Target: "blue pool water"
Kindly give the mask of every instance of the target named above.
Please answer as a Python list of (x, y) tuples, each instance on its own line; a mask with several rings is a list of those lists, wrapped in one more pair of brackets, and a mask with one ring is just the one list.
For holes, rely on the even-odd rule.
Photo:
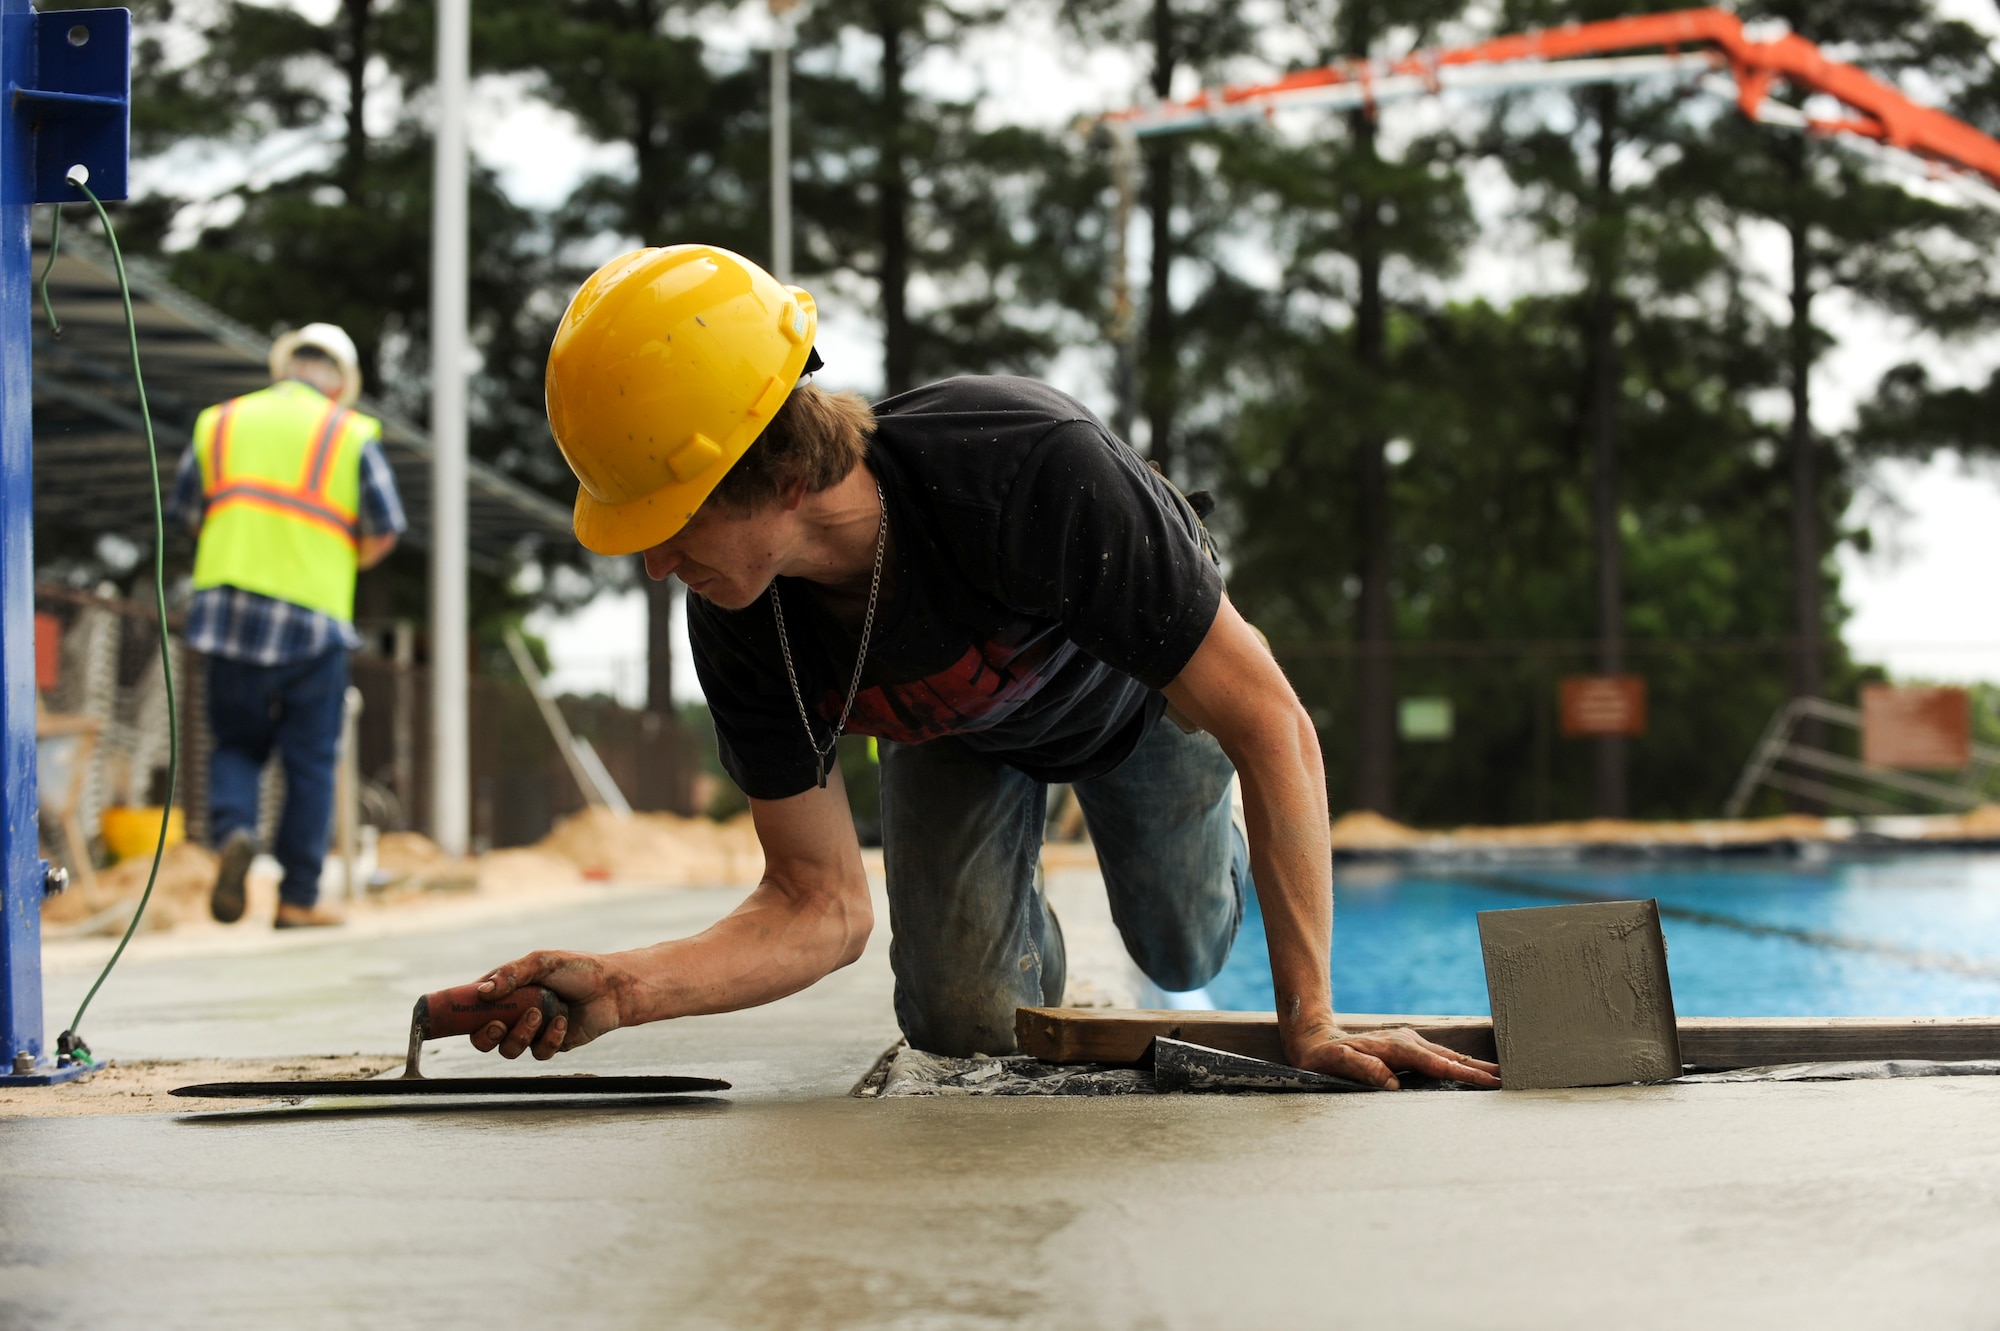
[[(1542, 867), (1484, 866), (1477, 868), (1338, 867), (1332, 971), (1337, 1011), (1483, 1015), (1489, 1011), (1476, 924), (1477, 911), (1558, 904), (1568, 900), (1657, 898), (1661, 904), (1676, 1011), (1681, 1016), (1931, 1016), (2000, 1014), (2000, 855), (1925, 854), (1878, 860), (1726, 867), (1703, 863)], [(1252, 900), (1232, 956), (1207, 993), (1220, 1008), (1270, 1011), (1274, 1006), (1262, 917)]]

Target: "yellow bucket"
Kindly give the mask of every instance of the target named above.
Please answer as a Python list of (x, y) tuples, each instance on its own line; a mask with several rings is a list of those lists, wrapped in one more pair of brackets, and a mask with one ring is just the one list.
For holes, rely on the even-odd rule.
[[(100, 831), (106, 847), (115, 860), (151, 855), (159, 839), (162, 809), (157, 806), (144, 807), (114, 807), (103, 810)], [(185, 824), (182, 809), (175, 807), (166, 822), (166, 844), (169, 849), (185, 841)]]

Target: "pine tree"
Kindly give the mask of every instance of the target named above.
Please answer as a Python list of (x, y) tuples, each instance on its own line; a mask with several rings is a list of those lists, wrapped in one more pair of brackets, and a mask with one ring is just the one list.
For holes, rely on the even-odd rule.
[[(1366, 535), (1329, 494), (1354, 494), (1355, 441), (1397, 439), (1387, 483), (1396, 518), (1389, 568), (1404, 688), (1442, 692), (1459, 704), (1462, 733), (1447, 746), (1406, 749), (1396, 807), (1426, 822), (1540, 817), (1604, 807), (1595, 751), (1554, 741), (1554, 676), (1606, 664), (1601, 656), (1504, 642), (1576, 640), (1594, 619), (1647, 675), (1657, 716), (1674, 718), (1632, 752), (1627, 807), (1644, 815), (1713, 813), (1735, 773), (1715, 755), (1744, 753), (1781, 693), (1739, 659), (1659, 640), (1768, 637), (1782, 621), (1782, 588), (1754, 575), (1783, 554), (1768, 513), (1772, 486), (1748, 400), (1777, 374), (1768, 325), (1718, 239), (1709, 203), (1661, 182), (1681, 150), (1689, 103), (1670, 89), (1523, 97), (1502, 107), (1480, 142), (1514, 177), (1526, 226), (1574, 255), (1575, 284), (1495, 311), (1479, 305), (1434, 310), (1418, 299), (1385, 300), (1381, 361), (1362, 359), (1353, 322), (1359, 274), (1313, 288), (1295, 257), (1285, 287), (1315, 317), (1287, 322), (1275, 304), (1247, 318), (1232, 373), (1255, 384), (1235, 395), (1237, 529), (1232, 590), (1269, 630), (1322, 728), (1355, 703), (1370, 643), (1356, 632)], [(1458, 180), (1466, 149), (1442, 139), (1404, 150), (1401, 164), (1423, 163), (1396, 198), (1389, 271), (1447, 271), (1467, 232)], [(1317, 248), (1293, 239), (1307, 228), (1349, 226), (1339, 200), (1309, 200), (1294, 190), (1277, 216), (1288, 255), (1365, 254), (1348, 232)], [(1326, 745), (1336, 789), (1360, 763), (1356, 746)], [(1344, 578), (1301, 575), (1333, 553)]]
[(596, 140), (629, 148), (633, 169), (591, 175), (578, 185), (558, 216), (560, 239), (584, 242), (609, 233), (630, 244), (658, 245), (698, 241), (760, 256), (764, 238), (765, 106), (758, 72), (746, 63), (720, 67), (702, 39), (688, 31), (703, 7), (674, 0), (484, 0), (476, 7), (475, 60), (481, 69), (532, 75), (529, 93), (568, 113)]
[[(483, 0), (475, 9), (475, 58), (481, 68), (532, 75), (531, 93), (569, 114), (595, 139), (630, 149), (631, 171), (595, 173), (579, 183), (553, 220), (556, 244), (600, 258), (604, 236), (623, 246), (703, 242), (758, 256), (767, 230), (762, 226), (765, 108), (756, 73), (747, 66), (715, 68), (704, 42), (685, 28), (699, 7), (667, 0)], [(674, 718), (671, 625), (677, 612), (678, 583), (647, 578), (635, 559), (632, 574), (647, 596), (648, 710), (670, 721)], [(549, 342), (546, 334), (524, 350), (517, 382), (530, 389), (539, 408), (539, 365)], [(564, 286), (574, 288), (588, 265), (564, 265)]]
[[(1422, 137), (1394, 156), (1383, 153), (1373, 107), (1352, 112), (1300, 147), (1257, 136), (1230, 159), (1229, 170), (1244, 186), (1264, 194), (1278, 213), (1276, 242), (1285, 258), (1283, 291), (1264, 316), (1296, 331), (1297, 345), (1312, 348), (1314, 382), (1341, 390), (1319, 415), (1309, 437), (1297, 438), (1264, 484), (1274, 489), (1299, 484), (1310, 467), (1314, 485), (1349, 497), (1329, 514), (1343, 534), (1321, 546), (1336, 557), (1300, 579), (1353, 588), (1352, 606), (1339, 609), (1358, 646), (1353, 697), (1354, 805), (1386, 814), (1394, 810), (1396, 700), (1394, 658), (1397, 546), (1388, 452), (1407, 403), (1391, 334), (1397, 308), (1421, 302), (1413, 284), (1395, 292), (1387, 273), (1446, 273), (1471, 237), (1469, 209), (1455, 164), (1462, 147), (1447, 133)], [(1451, 0), (1390, 8), (1364, 0), (1350, 0), (1333, 9), (1307, 11), (1302, 18), (1321, 39), (1321, 59), (1399, 54), (1423, 43), (1461, 7)], [(1345, 314), (1345, 332), (1329, 339), (1323, 326), (1329, 310)], [(1262, 511), (1245, 495), (1245, 531), (1263, 525)]]
[[(1685, 161), (1669, 178), (1679, 187), (1711, 193), (1738, 221), (1757, 220), (1783, 228), (1789, 259), (1784, 298), (1788, 313), (1782, 382), (1791, 406), (1783, 447), (1788, 459), (1792, 654), (1790, 687), (1797, 696), (1820, 696), (1826, 686), (1825, 639), (1838, 628), (1827, 611), (1835, 590), (1826, 560), (1847, 494), (1845, 473), (1851, 465), (1812, 425), (1812, 373), (1832, 342), (1812, 316), (1815, 302), (1835, 288), (1936, 331), (1965, 331), (1991, 317), (1986, 257), (2000, 232), (1980, 209), (1937, 203), (1906, 187), (1909, 172), (1886, 172), (1880, 156), (1849, 139), (1816, 137), (1727, 116), (1688, 146)], [(1802, 36), (1852, 58), (1890, 84), (1918, 73), (1928, 88), (1963, 94), (1992, 71), (1983, 38), (1963, 22), (1941, 18), (1931, 0), (1764, 0), (1746, 11), (1745, 18), (1782, 21)], [(1771, 92), (1777, 101), (1801, 108), (1809, 90), (1782, 86)], [(1824, 743), (1816, 722), (1808, 722), (1802, 741)]]
[[(795, 64), (797, 267), (851, 300), (871, 290), (883, 337), (882, 387), (889, 396), (950, 373), (1035, 371), (1066, 343), (1087, 337), (1102, 304), (1105, 227), (1099, 201), (1105, 170), (1074, 137), (1021, 126), (981, 127), (976, 96), (954, 99), (925, 94), (911, 77), (927, 54), (953, 52), (973, 31), (1004, 16), (998, 5), (950, 4), (936, 0), (831, 0), (808, 11)], [(869, 74), (846, 71), (834, 59), (843, 44), (857, 38), (876, 52)]]
[[(1143, 343), (1116, 372), (1124, 377), (1117, 389), (1121, 421), (1143, 415), (1146, 429), (1142, 445), (1153, 464), (1172, 479), (1191, 486), (1204, 470), (1198, 444), (1184, 437), (1190, 408), (1197, 410), (1201, 393), (1191, 388), (1187, 370), (1202, 329), (1175, 306), (1173, 284), (1205, 269), (1203, 287), (1217, 279), (1211, 243), (1228, 224), (1230, 191), (1215, 178), (1214, 134), (1149, 136), (1140, 147), (1142, 179), (1135, 184), (1146, 218), (1148, 245)], [(1234, 60), (1252, 50), (1257, 33), (1242, 6), (1205, 0), (1062, 0), (1057, 8), (1065, 27), (1090, 41), (1148, 51), (1145, 93), (1160, 101), (1171, 99), (1181, 72), (1192, 70), (1206, 83), (1218, 81)], [(1204, 297), (1199, 291), (1187, 304), (1199, 304)]]
[[(135, 58), (135, 144), (138, 154), (240, 155), (244, 163), (220, 193), (207, 198), (161, 191), (127, 205), (121, 232), (134, 252), (152, 251), (174, 282), (252, 328), (273, 332), (314, 320), (338, 323), (355, 338), (369, 394), (418, 421), (427, 416), (431, 152), (424, 95), (433, 64), (433, 8), (415, 0), (346, 0), (322, 22), (288, 7), (229, 0), (194, 25), (163, 3), (140, 13)], [(548, 448), (539, 388), (546, 339), (547, 243), (539, 218), (508, 201), (490, 172), (474, 169), (470, 201), (470, 313), (483, 365), (473, 384), (470, 452), (529, 485), (567, 501), (574, 484)], [(402, 554), (364, 578), (359, 595), (364, 614), (413, 614), (425, 595), (420, 554)], [(476, 620), (518, 615), (523, 605), (502, 568), (475, 568), (471, 588)], [(203, 403), (175, 403), (169, 392), (157, 398), (184, 429)], [(575, 562), (574, 550), (557, 543), (537, 552), (540, 559)]]
[[(1584, 355), (1572, 417), (1579, 457), (1592, 479), (1590, 512), (1597, 674), (1625, 674), (1630, 610), (1625, 573), (1630, 544), (1626, 523), (1630, 478), (1622, 474), (1635, 460), (1622, 422), (1633, 406), (1625, 350), (1643, 322), (1660, 319), (1674, 302), (1703, 298), (1702, 287), (1728, 282), (1720, 251), (1695, 198), (1661, 178), (1681, 149), (1691, 90), (1685, 87), (1598, 85), (1568, 95), (1571, 126), (1559, 127), (1542, 118), (1553, 98), (1528, 94), (1502, 101), (1487, 146), (1502, 159), (1523, 196), (1526, 216), (1544, 237), (1567, 241), (1582, 283), (1569, 314), (1577, 323)], [(1582, 4), (1525, 0), (1502, 10), (1507, 30), (1602, 19), (1647, 9), (1621, 0), (1583, 0)], [(1617, 737), (1596, 740), (1596, 813), (1606, 817), (1625, 817), (1630, 808), (1627, 742)]]

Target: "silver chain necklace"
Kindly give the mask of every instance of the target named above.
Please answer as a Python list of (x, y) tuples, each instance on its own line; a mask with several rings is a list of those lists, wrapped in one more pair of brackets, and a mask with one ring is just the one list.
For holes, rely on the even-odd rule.
[(810, 747), (814, 753), (819, 788), (826, 788), (833, 753), (846, 727), (862, 676), (872, 634), (886, 547), (887, 517), (886, 501), (879, 479), (876, 484), (880, 513), (875, 554), (868, 599), (854, 671), (839, 719), (823, 749), (817, 741), (804, 703), (789, 644), (781, 598), (775, 579), (769, 590), (782, 655), (788, 679)]

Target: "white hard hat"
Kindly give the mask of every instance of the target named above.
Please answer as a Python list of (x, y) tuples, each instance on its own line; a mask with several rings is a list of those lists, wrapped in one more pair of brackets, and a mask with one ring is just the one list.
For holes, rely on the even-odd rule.
[(292, 355), (303, 348), (312, 348), (331, 358), (340, 370), (343, 384), (336, 400), (343, 406), (352, 406), (358, 398), (362, 383), (357, 351), (351, 338), (343, 329), (330, 323), (314, 322), (280, 335), (271, 347), (269, 359), (270, 374), (274, 380), (282, 378)]

